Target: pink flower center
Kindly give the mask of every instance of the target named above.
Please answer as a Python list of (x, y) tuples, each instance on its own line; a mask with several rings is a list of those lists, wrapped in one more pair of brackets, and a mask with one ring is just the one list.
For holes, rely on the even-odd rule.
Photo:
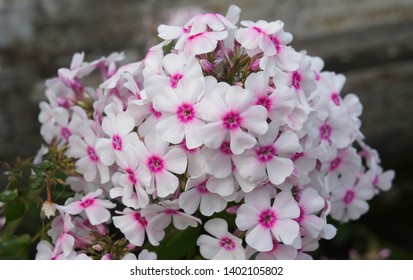
[(199, 193), (204, 194), (209, 193), (208, 189), (206, 187), (207, 179), (206, 179), (197, 186), (196, 185), (196, 189)]
[(241, 125), (242, 119), (239, 113), (232, 111), (224, 115), (223, 119), (222, 117), (222, 122), (224, 126), (227, 130), (233, 130), (238, 129)]
[(315, 76), (315, 80), (318, 81), (322, 78), (321, 77), (319, 73), (315, 71), (314, 72)]
[(321, 139), (325, 140), (329, 140), (332, 132), (332, 129), (330, 125), (326, 124), (325, 124), (321, 126), (319, 130)]
[(294, 71), (292, 75), (292, 86), (297, 90), (301, 88), (300, 84), (302, 80), (302, 76), (296, 71)]
[(93, 205), (95, 201), (94, 199), (88, 198), (86, 199), (80, 203), (80, 206), (85, 209)]
[(192, 104), (184, 103), (177, 108), (176, 114), (180, 122), (187, 123), (194, 119), (195, 115), (195, 111), (193, 106)]
[(63, 138), (67, 141), (72, 134), (69, 128), (65, 127), (62, 127), (60, 131), (61, 134)]
[(266, 96), (262, 96), (258, 98), (256, 102), (256, 105), (261, 105), (263, 106), (268, 110), (266, 111), (270, 110), (272, 102), (272, 100)]
[(304, 216), (305, 212), (303, 211), (302, 207), (299, 207), (300, 211), (300, 213), (299, 217), (295, 219), (297, 222), (297, 223), (301, 223), (304, 218)]
[(90, 146), (88, 146), (86, 151), (89, 158), (92, 162), (97, 162), (99, 161), (99, 157), (98, 157), (94, 148)]
[(137, 181), (137, 179), (135, 175), (135, 173), (132, 169), (128, 168), (125, 170), (128, 175), (128, 178), (130, 182), (134, 185), (136, 185)]
[(273, 158), (276, 154), (276, 150), (274, 146), (272, 145), (269, 145), (265, 146), (261, 146), (256, 149), (256, 156), (259, 161), (264, 163), (272, 160)]
[(336, 106), (339, 106), (340, 104), (340, 98), (338, 94), (337, 93), (333, 93), (331, 96), (331, 99)]
[(348, 190), (347, 190), (343, 199), (344, 204), (347, 205), (351, 204), (355, 197), (355, 193), (354, 190), (350, 189)]
[(263, 211), (262, 211), (260, 215), (259, 216), (259, 224), (266, 228), (271, 228), (275, 225), (277, 218), (275, 213), (272, 209), (268, 209)]
[(116, 134), (112, 137), (112, 145), (113, 149), (118, 151), (122, 151), (123, 144), (122, 143), (122, 139), (120, 135)]
[(253, 30), (259, 33), (262, 33), (262, 29), (258, 27), (255, 26), (251, 28), (253, 29)]
[(181, 143), (180, 144), (181, 148), (185, 151), (191, 154), (195, 153), (198, 149), (197, 148), (189, 149), (186, 144), (186, 139), (183, 139)]
[(219, 246), (228, 251), (232, 251), (236, 248), (236, 244), (235, 243), (231, 238), (227, 237), (224, 237), (219, 240)]
[(68, 100), (61, 98), (57, 98), (57, 103), (59, 107), (69, 108), (69, 104)]
[(205, 32), (201, 32), (196, 34), (195, 34), (188, 37), (188, 41), (191, 41), (197, 38), (198, 37), (202, 36)]
[(380, 176), (376, 175), (373, 180), (372, 184), (374, 187), (378, 185), (379, 181), (379, 177)]
[(278, 54), (281, 50), (280, 42), (277, 37), (273, 36), (268, 37), (270, 38), (274, 45), (277, 51)]
[(135, 212), (134, 214), (134, 218), (142, 227), (146, 228), (146, 227), (148, 223), (148, 222), (144, 217), (143, 218), (139, 212)]
[(185, 28), (184, 26), (182, 29), (184, 33), (189, 33), (191, 31), (192, 27), (193, 26), (189, 26)]
[(157, 111), (153, 108), (153, 104), (152, 106), (151, 104), (150, 111), (155, 118), (158, 119), (162, 117), (162, 113)]
[(179, 215), (179, 211), (178, 211), (174, 209), (167, 209), (163, 212), (166, 214), (171, 215)]
[(341, 164), (341, 158), (338, 157), (334, 159), (330, 164), (329, 170), (332, 171), (336, 170)]
[(176, 88), (179, 81), (182, 79), (183, 75), (181, 73), (177, 73), (172, 76), (171, 75), (170, 81), (170, 85), (172, 88)]
[(300, 153), (296, 153), (291, 159), (294, 163), (296, 161), (305, 155), (304, 154), (303, 152), (298, 152)]
[(151, 173), (156, 173), (161, 172), (164, 168), (164, 160), (156, 155), (151, 155), (147, 160), (147, 165)]
[(226, 155), (232, 155), (232, 152), (230, 148), (230, 142), (228, 141), (224, 141), (219, 148), (220, 152)]

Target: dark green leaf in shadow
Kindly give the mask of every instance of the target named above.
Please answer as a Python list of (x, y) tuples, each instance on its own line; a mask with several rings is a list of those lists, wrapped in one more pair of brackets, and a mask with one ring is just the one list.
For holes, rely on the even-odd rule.
[(7, 190), (3, 192), (0, 193), (0, 202), (9, 202), (17, 198), (18, 196), (18, 191), (17, 189), (13, 189), (11, 190)]
[(6, 208), (5, 215), (6, 219), (6, 223), (9, 223), (22, 217), (25, 213), (25, 207), (24, 202), (20, 199), (8, 203), (8, 204)]
[(166, 239), (162, 241), (161, 245), (157, 247), (147, 248), (151, 251), (155, 251), (157, 253), (158, 259), (163, 260), (178, 260), (186, 257), (190, 254), (192, 254), (197, 251), (196, 248), (197, 247), (196, 242), (200, 234), (201, 227), (199, 224), (197, 228), (189, 227), (182, 231), (178, 231), (174, 234)]

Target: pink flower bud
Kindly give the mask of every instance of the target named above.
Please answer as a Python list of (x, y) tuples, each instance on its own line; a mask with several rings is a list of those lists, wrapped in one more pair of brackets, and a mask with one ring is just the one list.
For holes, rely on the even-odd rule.
[(259, 67), (260, 61), (260, 59), (258, 59), (254, 61), (250, 64), (249, 69), (250, 71), (255, 72), (259, 71), (260, 69), (260, 65)]
[(107, 228), (102, 224), (100, 224), (96, 226), (96, 228), (98, 232), (101, 236), (107, 236), (108, 232)]
[(203, 59), (202, 58), (199, 62), (202, 68), (202, 70), (206, 72), (206, 73), (210, 73), (212, 72), (214, 68), (212, 64), (212, 63), (207, 60)]

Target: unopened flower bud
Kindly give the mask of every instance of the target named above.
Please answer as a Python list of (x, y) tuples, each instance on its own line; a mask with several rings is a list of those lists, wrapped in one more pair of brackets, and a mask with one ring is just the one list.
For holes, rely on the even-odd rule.
[(256, 72), (260, 70), (260, 65), (259, 67), (260, 61), (258, 58), (257, 60), (253, 61), (249, 66), (249, 70), (253, 72)]
[(236, 214), (237, 211), (239, 207), (240, 206), (236, 205), (234, 206), (228, 207), (226, 210), (227, 213), (232, 214)]
[(136, 246), (130, 243), (126, 246), (126, 248), (129, 252), (130, 251), (134, 250), (136, 247)]
[(107, 228), (102, 224), (98, 224), (96, 227), (96, 228), (98, 232), (101, 236), (107, 236), (108, 232)]
[(96, 244), (91, 247), (96, 251), (102, 251), (103, 249), (103, 248), (100, 244)]
[(205, 59), (202, 59), (199, 61), (203, 71), (207, 73), (211, 73), (212, 72), (214, 68), (211, 62)]
[(103, 255), (101, 259), (102, 260), (112, 260), (113, 258), (112, 254), (107, 253)]

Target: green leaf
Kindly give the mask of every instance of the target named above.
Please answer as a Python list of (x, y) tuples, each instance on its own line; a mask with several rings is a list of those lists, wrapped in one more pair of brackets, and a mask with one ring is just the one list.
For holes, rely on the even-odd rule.
[(18, 196), (18, 189), (13, 189), (11, 190), (7, 190), (3, 192), (0, 193), (0, 202), (9, 202), (17, 198)]
[(201, 226), (196, 227), (198, 228), (189, 227), (185, 230), (176, 232), (175, 234), (163, 241), (159, 247), (154, 247), (149, 249), (150, 251), (154, 251), (158, 254), (158, 259), (165, 260), (178, 260), (184, 258), (185, 256), (192, 255), (196, 253), (197, 247), (196, 242), (200, 234)]
[(32, 176), (29, 181), (28, 191), (29, 190), (36, 190), (40, 189), (45, 185), (43, 176)]
[(23, 235), (17, 236), (13, 236), (1, 242), (0, 243), (0, 259), (27, 259), (27, 251), (26, 253), (29, 243), (30, 245), (30, 237), (27, 233)]
[(171, 41), (170, 43), (164, 46), (163, 45), (163, 49), (164, 55), (165, 55), (170, 53), (174, 45)]
[(7, 204), (6, 207), (5, 215), (6, 219), (6, 223), (9, 223), (20, 218), (24, 216), (26, 210), (25, 207), (24, 202), (20, 199), (18, 199)]
[(22, 246), (28, 245), (30, 241), (30, 237), (27, 233), (23, 235), (17, 237), (13, 237), (8, 240), (1, 242), (0, 243), (0, 249), (2, 249), (10, 251), (14, 251), (18, 249)]

